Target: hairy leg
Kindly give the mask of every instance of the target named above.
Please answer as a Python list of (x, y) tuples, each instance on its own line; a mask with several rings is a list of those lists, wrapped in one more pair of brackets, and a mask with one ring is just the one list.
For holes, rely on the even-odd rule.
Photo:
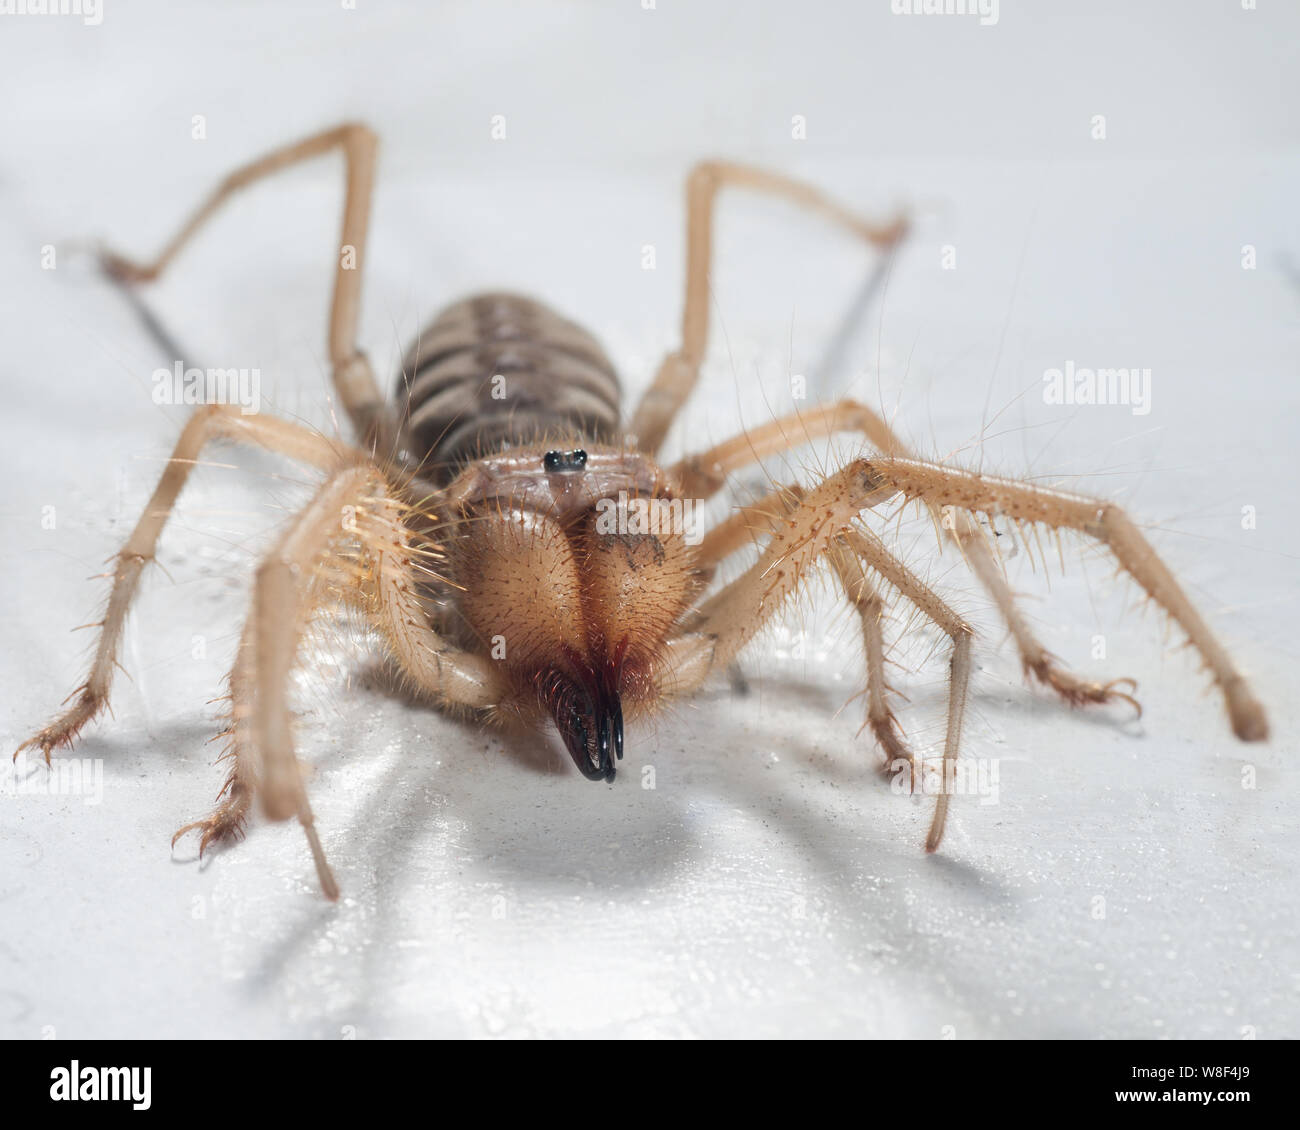
[(694, 676), (719, 662), (728, 662), (770, 614), (770, 606), (790, 596), (810, 561), (825, 552), (830, 539), (862, 508), (898, 495), (936, 507), (1077, 531), (1105, 543), (1120, 565), (1187, 635), (1221, 689), (1234, 733), (1243, 741), (1264, 740), (1268, 735), (1267, 716), (1245, 680), (1170, 572), (1129, 518), (1115, 505), (1084, 496), (911, 459), (857, 459), (811, 491), (783, 529), (776, 534), (756, 566), (704, 605), (700, 625), (691, 627), (707, 639), (673, 649), (679, 663)]
[(286, 168), (336, 149), (342, 150), (346, 163), (346, 192), (328, 335), (328, 345), (335, 387), (363, 445), (370, 447), (389, 438), (377, 435), (385, 420), (384, 403), (367, 358), (356, 346), (362, 273), (367, 236), (377, 145), (376, 136), (363, 124), (347, 123), (278, 149), (228, 174), (191, 215), (155, 258), (143, 264), (106, 251), (101, 258), (107, 273), (122, 282), (153, 282), (231, 195), (244, 188)]
[(915, 784), (920, 771), (910, 750), (895, 734), (896, 723), (885, 699), (884, 651), (880, 620), (884, 604), (868, 577), (868, 570), (875, 572), (915, 606), (950, 638), (952, 645), (947, 716), (943, 755), (943, 783), (938, 793), (936, 809), (926, 843), (927, 851), (936, 851), (942, 837), (949, 803), (951, 775), (960, 751), (961, 735), (970, 676), (973, 630), (938, 595), (905, 566), (873, 534), (854, 526), (832, 543), (829, 556), (837, 577), (858, 613), (863, 632), (868, 674), (868, 721), (887, 756), (887, 769), (897, 758), (908, 762), (911, 783)]
[[(815, 562), (830, 554), (863, 510), (899, 495), (931, 505), (1078, 531), (1105, 543), (1121, 567), (1171, 616), (1198, 650), (1223, 693), (1234, 734), (1243, 741), (1265, 740), (1269, 730), (1265, 710), (1165, 565), (1120, 508), (1082, 496), (914, 460), (885, 458), (855, 460), (810, 490), (775, 532), (753, 567), (704, 603), (685, 633), (670, 641), (658, 683), (664, 697), (686, 693), (700, 685), (711, 672), (727, 665), (798, 588)], [(947, 793), (941, 795), (927, 847), (942, 833)]]
[[(919, 767), (897, 728), (897, 723), (887, 701), (881, 621), (883, 603), (868, 574), (873, 571), (950, 637), (952, 643), (947, 721), (943, 758), (943, 781), (934, 822), (927, 840), (927, 850), (935, 850), (941, 839), (948, 806), (947, 782), (960, 750), (960, 741), (971, 668), (972, 629), (935, 592), (884, 547), (872, 533), (853, 525), (831, 540), (826, 555), (846, 595), (858, 615), (863, 634), (867, 672), (868, 722), (886, 755), (886, 771), (898, 760), (907, 762), (911, 782), (917, 782)], [(753, 541), (762, 531), (778, 532), (808, 495), (801, 487), (790, 487), (767, 496), (711, 529), (699, 546), (702, 566), (711, 570), (721, 558)], [(687, 631), (700, 631), (700, 620), (687, 624)]]
[[(684, 497), (712, 497), (735, 471), (774, 455), (842, 432), (860, 432), (882, 455), (904, 457), (911, 455), (877, 412), (857, 402), (845, 400), (828, 405), (813, 406), (803, 412), (780, 418), (696, 455), (686, 457), (672, 467)], [(1119, 679), (1104, 684), (1080, 678), (1062, 667), (1037, 638), (1017, 605), (998, 556), (969, 513), (959, 512), (946, 525), (965, 560), (996, 605), (1018, 649), (1024, 671), (1059, 694), (1072, 705), (1102, 704), (1121, 699), (1141, 708), (1125, 687), (1133, 689), (1132, 679)], [(938, 504), (929, 507), (938, 525), (941, 517)]]
[[(885, 756), (884, 768), (887, 772), (900, 760), (915, 768), (915, 759), (902, 734), (901, 728), (889, 703), (889, 694), (893, 691), (885, 674), (885, 649), (883, 625), (886, 607), (879, 590), (872, 582), (867, 567), (857, 555), (832, 551), (830, 556), (833, 568), (846, 597), (858, 616), (862, 634), (867, 678), (865, 692), (867, 699), (866, 720)], [(836, 542), (836, 550), (843, 542)]]
[(201, 858), (210, 844), (241, 838), (251, 806), (259, 785), (259, 767), (250, 731), (255, 645), (253, 618), (246, 619), (239, 643), (235, 662), (228, 679), (228, 702), (227, 727), (216, 739), (226, 739), (227, 745), (219, 760), (230, 761), (230, 766), (225, 783), (217, 798), (217, 806), (207, 818), (184, 825), (172, 837), (172, 845), (192, 829), (201, 832), (199, 852)]
[(1050, 528), (1075, 530), (1104, 543), (1118, 563), (1187, 635), (1222, 691), (1234, 734), (1243, 741), (1264, 740), (1269, 735), (1266, 713), (1225, 650), (1141, 532), (1118, 506), (1085, 496), (915, 460), (869, 460), (867, 466), (898, 493), (931, 506), (1007, 518), (1018, 523), (1042, 524)]
[(712, 579), (718, 565), (733, 554), (754, 544), (758, 538), (777, 527), (804, 493), (798, 485), (773, 490), (759, 499), (735, 511), (705, 532), (696, 551), (695, 566), (704, 584)]
[(887, 455), (904, 455), (907, 451), (884, 420), (870, 408), (851, 399), (828, 404), (812, 405), (803, 411), (779, 418), (723, 442), (699, 454), (684, 457), (669, 469), (669, 474), (677, 480), (679, 492), (685, 497), (711, 498), (722, 488), (733, 473), (768, 458), (840, 433), (860, 432), (875, 449)]
[[(703, 603), (683, 634), (669, 641), (659, 679), (659, 691), (665, 698), (688, 693), (702, 684), (712, 671), (726, 667), (787, 601), (791, 599), (816, 565), (843, 551), (843, 539), (863, 510), (897, 493), (862, 460), (856, 460), (797, 497), (789, 496), (788, 515), (772, 523), (772, 534), (753, 567)], [(936, 812), (927, 844), (941, 835), (946, 812), (946, 802)], [(960, 724), (949, 729), (954, 743), (959, 739)]]
[(116, 555), (111, 592), (87, 679), (69, 695), (73, 705), (19, 747), (14, 756), (28, 748), (39, 748), (48, 763), (52, 749), (70, 747), (79, 732), (107, 706), (121, 633), (145, 566), (154, 559), (157, 543), (177, 498), (206, 444), (213, 439), (235, 440), (275, 452), (326, 470), (346, 457), (347, 448), (305, 428), (269, 417), (242, 415), (236, 406), (215, 405), (201, 408), (187, 422), (155, 490), (123, 549)]
[(346, 594), (351, 603), (360, 599), (400, 668), (423, 692), (445, 704), (487, 709), (499, 702), (500, 690), (494, 670), (484, 658), (456, 650), (431, 629), (416, 592), (418, 552), (402, 519), (404, 505), (392, 496), (381, 472), (369, 463), (340, 470), (326, 482), (257, 571), (252, 612), (255, 643), (250, 681), (252, 745), (260, 772), (260, 799), (267, 817), (280, 821), (296, 816), (305, 830), (323, 892), (333, 900), (339, 893), (316, 832), (292, 738), (288, 698), (289, 680), (305, 627), (316, 610)]
[(730, 162), (710, 161), (696, 165), (687, 179), (687, 270), (681, 347), (666, 357), (649, 389), (643, 395), (628, 430), (636, 439), (639, 449), (651, 455), (657, 452), (672, 422), (696, 384), (707, 346), (712, 260), (712, 230), (717, 193), (724, 187), (744, 187), (779, 197), (819, 213), (871, 245), (886, 249), (895, 245), (906, 233), (906, 220), (900, 217), (885, 225), (876, 225), (860, 218), (808, 184), (771, 172)]

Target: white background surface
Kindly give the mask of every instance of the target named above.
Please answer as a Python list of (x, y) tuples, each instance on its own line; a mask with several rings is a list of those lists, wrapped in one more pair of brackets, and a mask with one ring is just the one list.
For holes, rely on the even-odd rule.
[[(1003, 4), (999, 22), (891, 15), (888, 4), (393, 4), (107, 4), (99, 28), (68, 18), (0, 17), (0, 367), (4, 516), (0, 733), (13, 749), (78, 681), (104, 581), (87, 581), (127, 536), (185, 415), (152, 403), (150, 373), (167, 364), (124, 305), (71, 251), (75, 237), (103, 237), (130, 254), (151, 252), (221, 173), (266, 149), (347, 117), (368, 120), (384, 139), (364, 297), (363, 343), (387, 381), (408, 338), (445, 302), (482, 285), (534, 291), (600, 334), (635, 394), (675, 338), (681, 299), (684, 173), (702, 155), (739, 157), (805, 176), (870, 214), (907, 204), (919, 225), (842, 367), (823, 384), (883, 406), (924, 453), (1105, 495), (1136, 513), (1270, 705), (1275, 737), (1262, 748), (1238, 745), (1195, 663), (1096, 549), (1065, 541), (1066, 574), (1008, 560), (1045, 642), (1077, 670), (1139, 679), (1146, 714), (1071, 712), (1025, 684), (983, 594), (922, 524), (901, 527), (907, 558), (981, 628), (964, 755), (998, 764), (998, 804), (957, 797), (942, 853), (920, 851), (931, 802), (892, 796), (861, 722), (859, 637), (828, 585), (817, 587), (749, 652), (750, 697), (719, 687), (628, 736), (628, 761), (613, 788), (583, 782), (554, 738), (508, 741), (413, 708), (373, 686), (363, 640), (316, 655), (303, 682), (302, 754), (316, 766), (311, 795), (345, 899), (322, 900), (298, 828), (256, 823), (247, 842), (196, 864), (189, 840), (168, 854), (171, 831), (205, 812), (223, 776), (208, 740), (258, 555), (309, 484), (277, 461), (215, 449), (184, 496), (127, 633), (113, 711), (76, 751), (103, 764), (103, 797), (0, 795), (0, 1034), (79, 1036), (751, 1035), (1224, 1037), (1297, 1035), (1296, 469), (1300, 286), (1294, 8), (1216, 3)], [(331, 430), (323, 327), (342, 185), (337, 159), (268, 182), (231, 208), (147, 297), (200, 364), (260, 367), (267, 408)], [(668, 453), (697, 448), (787, 409), (789, 373), (810, 372), (871, 260), (818, 222), (771, 203), (728, 196), (719, 222), (714, 354)], [(925, 753), (941, 739), (946, 652), (901, 610), (890, 627), (904, 726)], [(1065, 364), (1151, 368), (1153, 411), (1043, 404), (1041, 374)], [(768, 468), (806, 478), (854, 450), (844, 441)], [(59, 247), (58, 270), (40, 270), (42, 245)], [(1107, 115), (1107, 141), (1089, 138), (1091, 115)], [(192, 114), (207, 116), (207, 140), (190, 140)], [(1240, 269), (1242, 245), (1258, 247), (1258, 270)], [(507, 140), (490, 140), (491, 115), (506, 115)], [(808, 140), (790, 139), (792, 115), (807, 116)], [(957, 247), (957, 270), (939, 269), (942, 245)]]

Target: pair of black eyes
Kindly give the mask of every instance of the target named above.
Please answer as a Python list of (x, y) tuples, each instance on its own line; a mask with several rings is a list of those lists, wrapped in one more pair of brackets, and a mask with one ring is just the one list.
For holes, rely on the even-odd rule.
[(568, 472), (581, 470), (585, 467), (587, 460), (587, 453), (582, 448), (568, 452), (556, 451), (547, 452), (544, 457), (544, 469), (548, 472)]

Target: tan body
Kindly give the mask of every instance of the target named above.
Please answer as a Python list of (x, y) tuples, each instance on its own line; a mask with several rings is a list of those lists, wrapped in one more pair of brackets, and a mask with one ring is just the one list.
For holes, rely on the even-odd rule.
[[(503, 688), (495, 710), (536, 723), (551, 716), (581, 771), (592, 779), (614, 780), (614, 762), (622, 756), (624, 722), (658, 702), (668, 639), (700, 587), (695, 553), (678, 523), (641, 521), (643, 500), (670, 517), (681, 490), (652, 460), (625, 449), (592, 445), (579, 434), (539, 444), (525, 444), (471, 463), (448, 486), (436, 535), (446, 561), (446, 599), (442, 631), (467, 650), (495, 659)], [(546, 456), (579, 452), (583, 466), (546, 470)]]
[[(925, 846), (937, 849), (945, 827), (971, 668), (972, 630), (936, 593), (887, 551), (862, 520), (871, 508), (900, 496), (954, 516), (949, 535), (1004, 617), (1027, 672), (1073, 705), (1132, 699), (1132, 680), (1095, 684), (1061, 668), (1030, 631), (975, 515), (1094, 537), (1186, 635), (1222, 692), (1233, 732), (1244, 741), (1268, 737), (1267, 715), (1227, 653), (1137, 527), (1111, 503), (914, 459), (879, 416), (856, 402), (811, 406), (668, 466), (657, 461), (666, 432), (696, 383), (707, 340), (713, 214), (718, 191), (728, 185), (752, 188), (812, 208), (871, 246), (891, 250), (906, 224), (871, 225), (808, 186), (753, 168), (716, 162), (698, 165), (687, 182), (687, 281), (681, 347), (668, 355), (625, 426), (613, 369), (591, 335), (531, 300), (505, 295), (482, 295), (449, 308), (409, 350), (395, 405), (387, 405), (355, 341), (376, 140), (363, 125), (344, 125), (272, 153), (230, 175), (150, 264), (105, 254), (104, 266), (120, 282), (151, 281), (233, 192), (289, 164), (337, 149), (347, 158), (347, 192), (341, 243), (356, 250), (355, 269), (338, 269), (328, 335), (335, 390), (356, 431), (355, 447), (283, 421), (217, 406), (202, 407), (185, 428), (161, 481), (120, 555), (91, 670), (65, 711), (20, 748), (65, 748), (106, 705), (123, 622), (170, 510), (207, 441), (220, 438), (271, 449), (322, 471), (323, 484), (257, 571), (253, 600), (230, 678), (229, 776), (215, 812), (197, 824), (203, 846), (239, 835), (255, 797), (271, 819), (298, 818), (305, 830), (325, 894), (339, 894), (317, 833), (292, 738), (289, 683), (304, 628), (314, 615), (343, 603), (365, 614), (408, 683), (444, 707), (556, 725), (579, 769), (593, 780), (610, 781), (623, 747), (623, 718), (689, 693), (730, 663), (819, 566), (830, 567), (859, 617), (865, 652), (867, 720), (889, 763), (917, 767), (893, 717), (885, 679), (881, 584), (895, 590), (951, 638), (950, 691), (940, 767), (944, 779)], [(711, 528), (697, 545), (662, 524), (650, 535), (620, 520), (620, 508), (707, 500), (740, 468), (834, 433), (858, 434), (867, 452), (809, 488), (783, 487)], [(717, 564), (758, 541), (758, 562), (725, 587), (710, 586)]]

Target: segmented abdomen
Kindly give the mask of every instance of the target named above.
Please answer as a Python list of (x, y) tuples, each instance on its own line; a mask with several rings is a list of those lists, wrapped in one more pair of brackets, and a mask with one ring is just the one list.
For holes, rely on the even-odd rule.
[(496, 293), (474, 296), (445, 309), (426, 328), (404, 359), (397, 395), (406, 402), (405, 424), (410, 455), (426, 477), (445, 483), (466, 460), (549, 436), (605, 441), (615, 438), (619, 428), (620, 388), (614, 368), (597, 341), (586, 331), (534, 300), (512, 294)]

